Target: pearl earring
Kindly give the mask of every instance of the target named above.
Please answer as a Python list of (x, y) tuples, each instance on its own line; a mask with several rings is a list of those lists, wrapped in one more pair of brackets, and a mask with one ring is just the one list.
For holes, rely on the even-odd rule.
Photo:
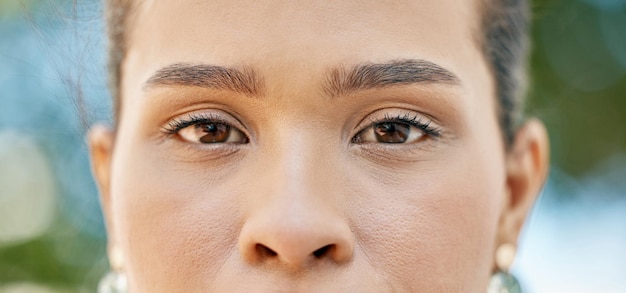
[(487, 293), (521, 293), (521, 288), (519, 283), (517, 280), (509, 271), (515, 257), (516, 252), (516, 248), (514, 245), (506, 243), (499, 246), (496, 252), (496, 263), (498, 271), (491, 276)]
[(128, 285), (126, 276), (124, 273), (113, 271), (111, 271), (103, 277), (100, 281), (98, 285), (98, 293), (128, 293)]
[(128, 283), (126, 275), (122, 269), (123, 258), (120, 251), (118, 249), (112, 248), (110, 251), (109, 256), (111, 267), (111, 271), (104, 276), (98, 283), (98, 293), (128, 293)]

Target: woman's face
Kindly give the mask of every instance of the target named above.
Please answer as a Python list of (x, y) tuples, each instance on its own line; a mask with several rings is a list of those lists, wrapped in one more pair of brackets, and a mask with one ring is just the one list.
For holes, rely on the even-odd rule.
[[(480, 49), (478, 1), (431, 0), (427, 1), (202, 1), (140, 1), (127, 24), (128, 48), (122, 71), (120, 119), (113, 148), (105, 148), (104, 159), (94, 159), (103, 198), (111, 247), (121, 251), (124, 271), (129, 277), (132, 292), (385, 292), (484, 292), (493, 267), (493, 254), (502, 237), (516, 238), (519, 228), (501, 227), (512, 194), (505, 150), (497, 120), (493, 78)], [(91, 139), (96, 148), (101, 145), (103, 133)]]

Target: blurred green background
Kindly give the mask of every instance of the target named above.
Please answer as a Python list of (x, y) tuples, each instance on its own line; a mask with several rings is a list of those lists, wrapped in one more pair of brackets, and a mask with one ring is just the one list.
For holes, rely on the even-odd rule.
[[(104, 32), (100, 1), (27, 0), (0, 0), (0, 293), (33, 292), (94, 292), (97, 281), (107, 270), (104, 228), (95, 187), (91, 178), (84, 139), (86, 125), (94, 121), (109, 121), (110, 102), (106, 82)], [(531, 73), (532, 81), (527, 112), (544, 120), (550, 132), (552, 148), (552, 170), (550, 180), (524, 232), (520, 253), (514, 269), (528, 292), (626, 292), (626, 148), (626, 0), (539, 0), (533, 2), (533, 13)], [(72, 88), (82, 88), (79, 96)]]

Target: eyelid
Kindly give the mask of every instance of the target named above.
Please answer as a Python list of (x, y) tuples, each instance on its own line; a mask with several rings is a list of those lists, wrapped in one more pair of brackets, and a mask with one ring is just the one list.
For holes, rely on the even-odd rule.
[[(407, 123), (418, 128), (423, 131), (428, 135), (436, 138), (441, 136), (442, 130), (441, 126), (436, 123), (433, 119), (426, 115), (417, 111), (399, 108), (387, 108), (378, 110), (368, 115), (357, 124), (356, 133), (351, 137), (353, 138), (362, 132), (378, 123), (389, 122)], [(415, 123), (411, 123), (412, 120)]]
[(202, 123), (203, 122), (214, 122), (228, 125), (236, 130), (240, 131), (244, 135), (250, 140), (250, 134), (240, 121), (232, 115), (222, 110), (214, 109), (204, 109), (182, 114), (175, 117), (167, 121), (161, 128), (162, 132), (168, 135), (176, 135), (182, 129), (186, 127)]

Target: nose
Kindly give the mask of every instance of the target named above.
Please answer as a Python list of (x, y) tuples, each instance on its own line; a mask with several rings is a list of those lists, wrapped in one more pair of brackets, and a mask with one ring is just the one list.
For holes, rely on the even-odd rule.
[(303, 207), (290, 206), (282, 206), (278, 212), (278, 205), (275, 209), (271, 209), (250, 218), (243, 227), (239, 241), (239, 249), (245, 260), (255, 264), (273, 262), (293, 268), (303, 268), (322, 262), (329, 262), (333, 264), (339, 264), (344, 263), (351, 259), (353, 252), (353, 242), (351, 238), (351, 230), (339, 220), (315, 210), (312, 206), (307, 211), (303, 211)]
[(238, 246), (241, 254), (246, 261), (252, 264), (272, 264), (298, 269), (304, 268), (322, 263), (337, 265), (346, 263), (353, 258), (354, 240), (347, 218), (342, 215), (339, 202), (341, 197), (339, 189), (335, 188), (336, 176), (328, 175), (335, 172), (329, 172), (328, 160), (317, 160), (312, 155), (302, 156), (283, 152), (279, 160), (274, 160), (269, 169), (266, 164), (263, 172), (254, 180), (257, 184), (253, 196), (258, 199), (252, 204), (241, 231)]

